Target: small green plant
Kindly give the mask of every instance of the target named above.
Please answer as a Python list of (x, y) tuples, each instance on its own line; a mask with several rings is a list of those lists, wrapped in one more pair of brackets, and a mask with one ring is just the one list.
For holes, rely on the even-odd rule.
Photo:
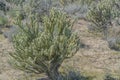
[(42, 73), (46, 73), (47, 76), (52, 80), (57, 80), (62, 77), (59, 71), (59, 68), (64, 60), (69, 58), (73, 56), (79, 49), (79, 44), (80, 44), (78, 36), (72, 32), (72, 28), (73, 24), (67, 17), (66, 14), (62, 13), (61, 12), (54, 9), (53, 8), (50, 12), (49, 16), (45, 16), (43, 19), (43, 25), (42, 23), (41, 27), (37, 21), (37, 17), (36, 19), (35, 16), (31, 16), (30, 21), (31, 22), (27, 22), (25, 26), (22, 21), (19, 18), (16, 23), (20, 28), (20, 30), (18, 34), (13, 37), (13, 41), (15, 52), (10, 54), (12, 58), (12, 65), (13, 63), (15, 67), (19, 69), (27, 72)]
[(5, 26), (7, 23), (8, 25), (8, 19), (4, 16), (0, 15), (0, 25)]
[[(87, 15), (89, 21), (90, 21), (97, 26), (96, 28), (100, 30), (98, 31), (102, 31), (104, 34), (105, 38), (107, 38), (108, 34), (108, 26), (112, 25), (112, 20), (113, 20), (118, 16), (118, 12), (114, 11), (119, 9), (115, 8), (116, 1), (114, 0), (110, 1), (112, 0), (102, 0), (98, 2), (98, 4), (96, 3), (94, 3), (92, 7), (90, 9), (88, 13), (88, 17)], [(95, 5), (97, 4), (97, 6)]]

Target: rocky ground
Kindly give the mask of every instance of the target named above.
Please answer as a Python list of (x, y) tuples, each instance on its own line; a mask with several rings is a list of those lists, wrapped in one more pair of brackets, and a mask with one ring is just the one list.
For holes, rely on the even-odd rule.
[[(89, 24), (89, 23), (83, 20), (79, 20), (76, 24), (75, 23), (74, 30), (79, 33), (79, 38), (80, 36), (81, 41), (84, 45), (83, 46), (72, 59), (68, 61), (67, 60), (64, 62), (68, 64), (66, 65), (70, 65), (74, 67), (74, 68), (78, 68), (81, 72), (82, 73), (88, 76), (93, 76), (94, 78), (94, 80), (103, 80), (103, 78), (105, 74), (109, 74), (113, 75), (120, 76), (120, 55), (118, 51), (111, 50), (108, 46), (108, 45), (107, 41), (103, 40), (101, 36), (93, 34), (94, 33), (89, 32), (87, 27)], [(31, 80), (26, 74), (20, 71), (14, 69), (10, 66), (9, 61), (9, 53), (12, 52), (12, 44), (6, 39), (2, 36), (0, 36), (0, 80), (27, 80)], [(24, 79), (23, 78), (24, 76)]]

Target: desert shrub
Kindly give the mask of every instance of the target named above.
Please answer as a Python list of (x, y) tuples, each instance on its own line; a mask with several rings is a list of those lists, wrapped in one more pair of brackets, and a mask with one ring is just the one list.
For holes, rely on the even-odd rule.
[(108, 44), (110, 48), (115, 50), (120, 51), (120, 26), (118, 25), (113, 25), (113, 26), (109, 28), (109, 34), (107, 40)]
[(87, 13), (89, 9), (89, 8), (93, 2), (97, 2), (96, 3), (98, 2), (95, 0), (76, 0), (71, 3), (66, 4), (64, 7), (64, 11), (68, 13), (69, 14), (71, 14), (69, 15), (76, 18), (85, 19), (86, 20)]
[(115, 50), (120, 51), (120, 38), (116, 37), (110, 37), (112, 38), (108, 38), (108, 40), (107, 40), (110, 48)]
[(17, 28), (13, 26), (11, 27), (10, 28), (8, 31), (3, 32), (4, 37), (8, 39), (8, 41), (12, 42), (12, 38), (14, 34), (15, 35), (18, 31), (18, 28)]
[(8, 20), (7, 17), (3, 16), (5, 15), (0, 15), (0, 25), (2, 26), (6, 26), (4, 25), (8, 24)]
[(104, 80), (120, 80), (117, 78), (115, 78), (108, 74), (106, 75)]
[(118, 18), (120, 17), (116, 18), (113, 22), (115, 26), (119, 26), (120, 24), (120, 18)]
[(62, 68), (63, 70), (62, 74), (63, 78), (62, 80), (92, 80), (93, 78), (88, 76), (84, 76), (79, 70), (79, 68), (74, 67), (76, 66), (71, 66), (68, 64), (63, 66), (62, 66), (61, 70)]
[(120, 25), (120, 0), (114, 0), (115, 6), (113, 7), (114, 9), (113, 8), (114, 12), (114, 16), (117, 18), (114, 20), (114, 24)]
[(87, 11), (88, 13), (89, 6), (86, 4), (83, 5), (78, 2), (79, 3), (74, 3), (76, 2), (72, 3), (71, 3), (65, 6), (64, 7), (64, 11), (72, 17), (83, 19), (86, 19)]
[[(16, 19), (14, 18), (18, 17), (23, 20), (27, 17), (26, 16), (25, 12), (18, 9), (19, 10), (15, 10), (14, 9), (10, 10), (8, 13), (7, 11), (7, 16), (8, 14), (10, 18), (11, 17), (12, 19)], [(16, 7), (16, 9), (17, 9), (17, 8)]]
[[(52, 7), (54, 7), (58, 9), (60, 9), (68, 14), (70, 14), (68, 15), (72, 17), (81, 18), (82, 16), (82, 18), (86, 17), (86, 12), (87, 14), (88, 8), (89, 6), (86, 4), (81, 4), (83, 3), (79, 0), (51, 0), (52, 4)], [(86, 0), (86, 2), (87, 2), (87, 1)], [(84, 15), (84, 13), (85, 13), (85, 14)]]
[[(117, 17), (118, 17), (118, 14), (120, 14), (116, 11), (114, 11), (119, 9), (114, 7), (117, 7), (115, 5), (116, 1), (114, 0), (113, 1), (109, 0), (102, 0), (98, 2), (98, 4), (96, 3), (91, 4), (93, 5), (90, 9), (88, 13), (88, 17), (87, 15), (88, 20), (89, 20), (98, 27), (96, 27), (100, 32), (101, 30), (104, 34), (105, 38), (107, 38), (108, 32), (108, 26), (112, 25), (112, 21)], [(97, 6), (95, 5), (97, 4)]]
[(87, 5), (80, 5), (80, 7), (79, 11), (75, 13), (75, 17), (82, 19), (85, 19), (86, 20), (87, 13), (89, 9), (89, 6)]
[[(32, 0), (28, 0), (30, 1), (26, 1), (24, 4), (26, 5), (24, 5), (25, 11), (29, 13), (30, 12), (34, 14), (35, 13), (41, 14), (46, 13), (49, 11), (52, 4), (52, 1), (50, 0), (38, 0), (34, 1)], [(28, 10), (29, 10), (29, 11), (28, 12)]]
[(14, 1), (17, 2), (16, 0), (11, 0), (7, 2), (12, 3), (11, 6), (11, 8), (9, 12), (8, 13), (9, 16), (14, 18), (19, 16), (21, 19), (25, 19), (28, 17), (25, 15), (32, 15), (30, 14), (36, 15), (37, 13), (37, 15), (41, 21), (41, 17), (49, 13), (49, 11), (51, 8), (52, 3), (51, 0), (34, 0), (36, 1), (32, 0), (19, 0), (18, 3), (14, 3)]
[(16, 23), (20, 28), (20, 32), (16, 35), (13, 38), (13, 43), (15, 51), (14, 52), (10, 54), (12, 58), (12, 64), (17, 68), (26, 72), (42, 73), (46, 73), (47, 76), (52, 80), (58, 80), (59, 77), (60, 79), (60, 75), (59, 68), (64, 60), (73, 56), (78, 51), (79, 47), (79, 39), (76, 34), (73, 33), (72, 30), (73, 23), (67, 18), (66, 14), (62, 13), (59, 11), (52, 9), (50, 12), (49, 16), (45, 16), (43, 19), (43, 24), (40, 26), (35, 16), (31, 16), (30, 18), (30, 22), (27, 22), (25, 25), (19, 18)]
[(120, 51), (120, 38), (118, 36), (114, 36), (107, 39), (107, 40), (110, 48), (115, 50)]
[(90, 80), (90, 78), (88, 77), (82, 76), (79, 71), (70, 71), (64, 76), (63, 80)]
[(113, 3), (113, 10), (114, 16), (119, 18), (120, 16), (120, 0), (114, 0), (112, 1)]
[(77, 4), (73, 3), (71, 4), (70, 4), (66, 6), (65, 5), (64, 11), (68, 13), (68, 14), (72, 14), (73, 15), (74, 14), (80, 10), (80, 6)]
[(75, 72), (71, 71), (66, 75), (64, 80), (85, 80), (85, 78), (80, 76), (80, 73), (79, 72)]

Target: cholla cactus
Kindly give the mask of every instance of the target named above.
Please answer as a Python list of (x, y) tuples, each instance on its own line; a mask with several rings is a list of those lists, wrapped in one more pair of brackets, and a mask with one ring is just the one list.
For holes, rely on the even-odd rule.
[(108, 34), (107, 28), (108, 30), (108, 25), (111, 25), (112, 20), (115, 18), (118, 12), (115, 11), (116, 7), (115, 9), (115, 4), (117, 0), (111, 0), (113, 1), (109, 0), (102, 0), (98, 2), (98, 4), (96, 3), (92, 5), (96, 5), (97, 4), (97, 6), (92, 6), (89, 11), (88, 14), (88, 19), (95, 24), (98, 28), (99, 29), (104, 32), (104, 34), (107, 38), (107, 32)]
[(71, 29), (72, 29), (73, 23), (67, 18), (66, 14), (64, 14), (59, 11), (52, 9), (50, 12), (49, 16), (45, 16), (43, 19), (43, 23), (42, 27), (40, 27), (38, 22), (32, 16), (30, 23), (26, 23), (26, 25), (22, 25), (24, 24), (19, 20), (17, 21), (17, 25), (21, 28), (19, 33), (13, 37), (13, 42), (15, 51), (13, 52), (15, 53), (10, 54), (12, 57), (13, 62), (16, 67), (21, 70), (29, 72), (42, 73), (46, 73), (47, 76), (52, 80), (58, 80), (59, 77), (60, 79), (60, 74), (58, 70), (60, 66), (64, 60), (73, 56), (78, 51), (79, 47), (79, 39), (75, 33), (74, 35)]

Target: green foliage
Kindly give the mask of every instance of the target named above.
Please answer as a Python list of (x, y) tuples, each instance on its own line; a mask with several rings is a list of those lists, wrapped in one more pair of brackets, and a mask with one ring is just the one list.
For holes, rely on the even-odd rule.
[[(110, 2), (104, 2), (108, 0), (103, 0), (105, 1), (101, 1), (101, 2), (96, 5), (98, 6), (95, 6), (91, 7), (88, 13), (88, 19), (94, 23), (96, 25), (100, 27), (100, 26), (104, 26), (103, 25), (108, 23), (109, 21), (110, 19), (111, 21), (111, 15), (112, 15), (111, 11), (112, 7), (111, 4), (113, 4), (109, 1)], [(94, 3), (94, 5), (95, 5), (95, 4)]]
[(4, 16), (0, 15), (0, 25), (4, 25), (3, 26), (7, 24), (8, 23), (8, 19)]
[[(111, 25), (112, 20), (116, 18), (117, 16), (118, 18), (119, 12), (118, 14), (119, 11), (117, 7), (116, 9), (116, 5), (115, 5), (117, 0), (116, 1), (114, 0), (110, 1), (112, 0), (102, 0), (97, 3), (99, 4), (95, 3), (91, 5), (93, 5), (90, 9), (88, 13), (88, 20), (95, 24), (97, 27), (97, 29), (100, 29), (98, 30), (103, 31), (105, 36), (107, 36), (108, 31), (106, 30), (108, 30), (108, 26)], [(96, 5), (97, 4), (97, 7)]]
[(114, 15), (114, 17), (118, 17), (119, 19), (120, 15), (120, 0), (114, 0), (112, 1), (113, 5), (113, 10), (112, 8)]
[(24, 20), (26, 16), (24, 12), (23, 11), (15, 10), (9, 10), (11, 11), (7, 12), (7, 16), (8, 14), (11, 18), (16, 19), (14, 18), (18, 17), (23, 20), (23, 18)]
[(43, 24), (40, 26), (35, 16), (31, 16), (29, 24), (28, 21), (25, 25), (20, 19), (18, 19), (16, 24), (20, 27), (20, 32), (16, 35), (13, 38), (13, 42), (15, 50), (14, 53), (10, 54), (12, 58), (13, 62), (12, 63), (19, 69), (28, 72), (42, 73), (46, 73), (49, 77), (52, 80), (56, 80), (59, 78), (60, 74), (58, 70), (60, 66), (64, 60), (73, 56), (78, 51), (79, 47), (79, 39), (76, 34), (73, 33), (72, 30), (73, 23), (67, 18), (66, 14), (64, 14), (59, 11), (53, 9), (52, 11), (51, 9), (50, 15), (43, 18)]

